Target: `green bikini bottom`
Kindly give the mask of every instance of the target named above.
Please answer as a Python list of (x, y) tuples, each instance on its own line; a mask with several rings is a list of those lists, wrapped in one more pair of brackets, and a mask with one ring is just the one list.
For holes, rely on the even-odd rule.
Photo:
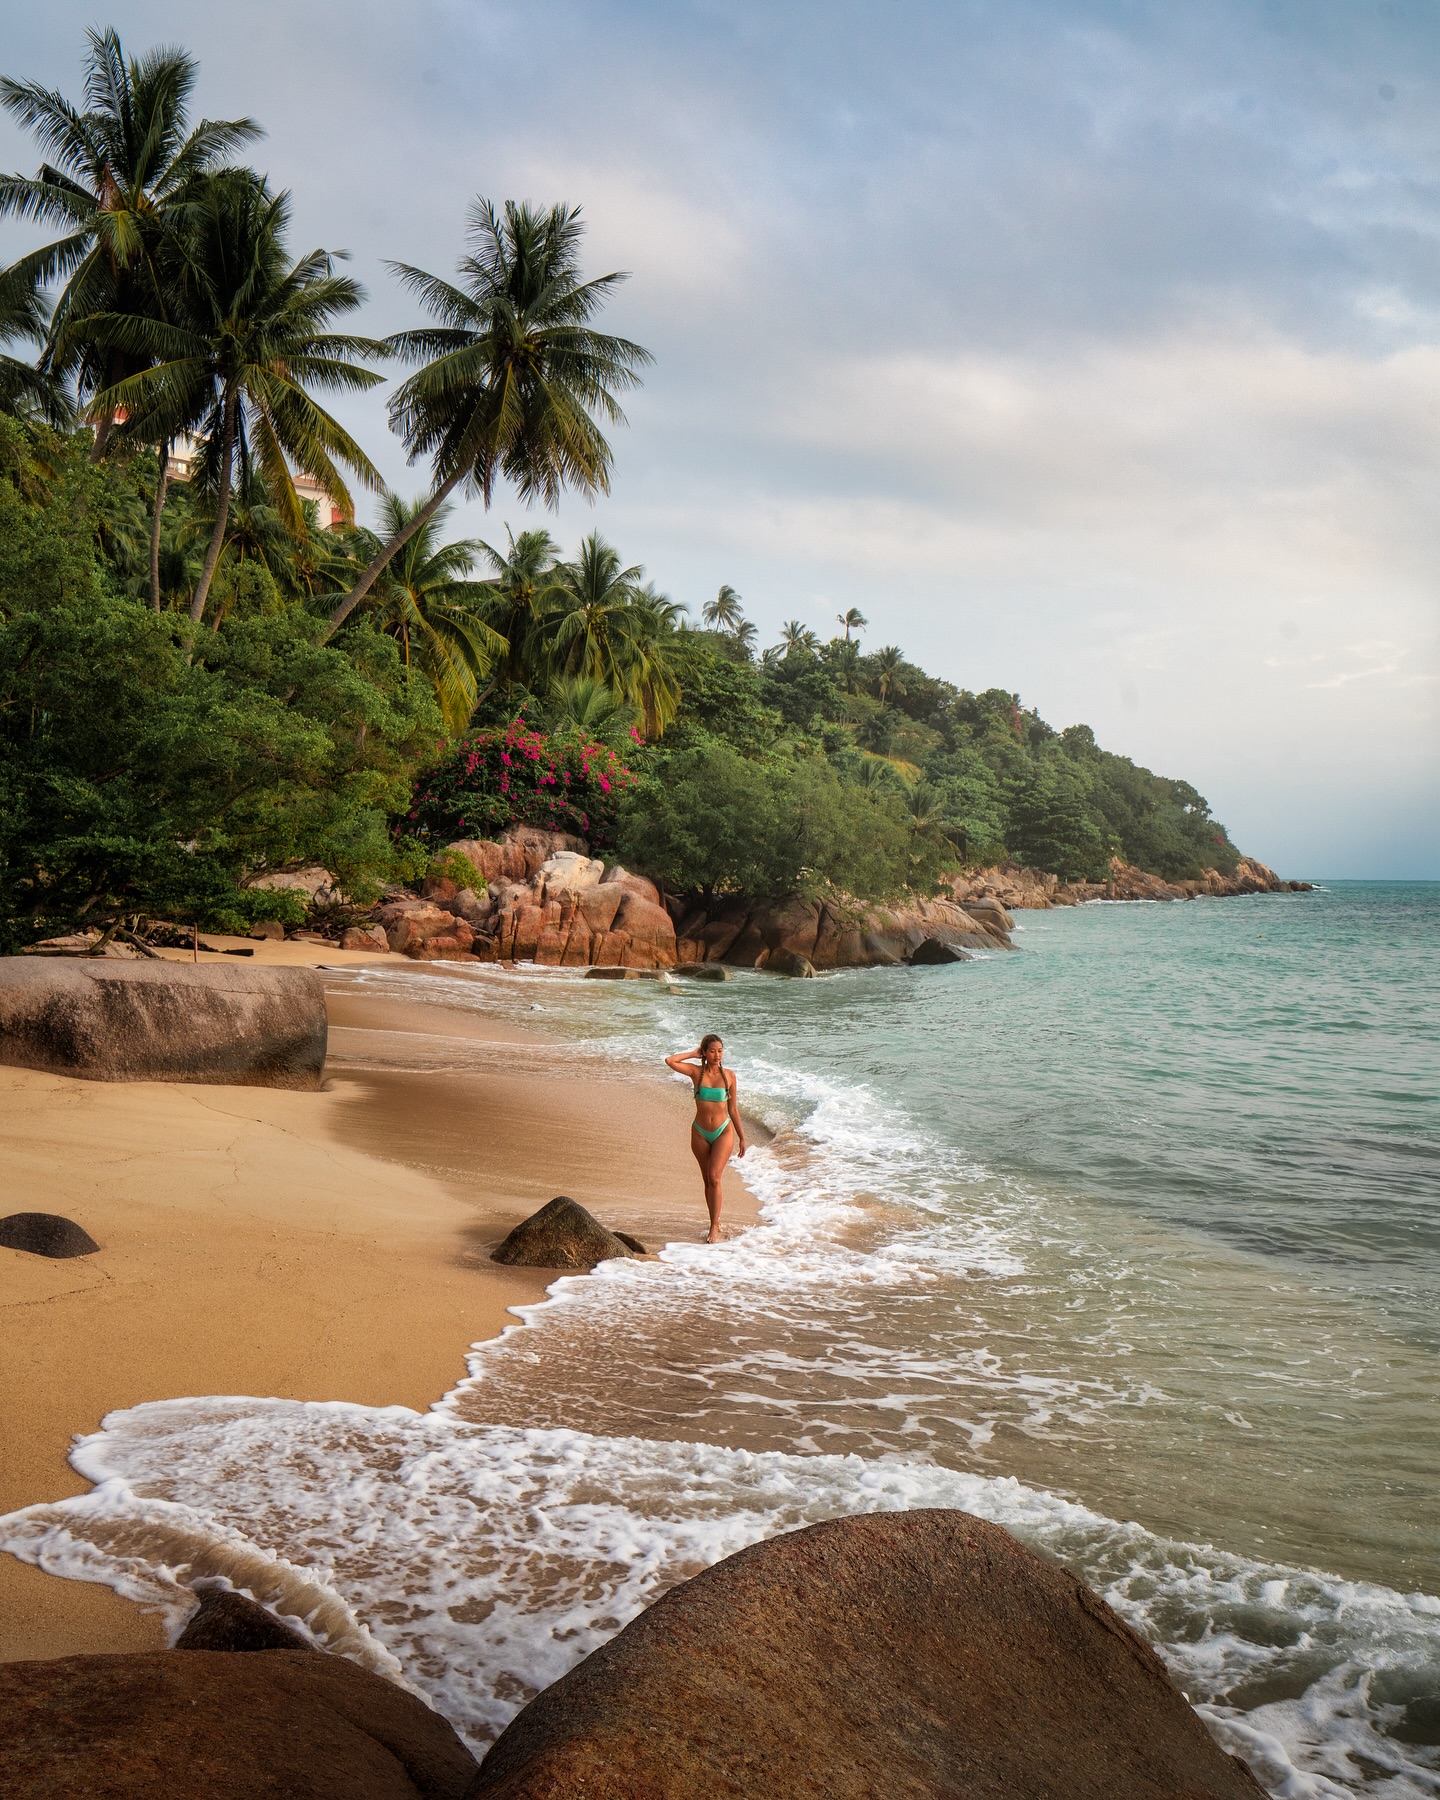
[(694, 1125), (695, 1131), (699, 1133), (706, 1142), (712, 1144), (716, 1142), (730, 1126), (730, 1121), (728, 1117), (719, 1127), (713, 1130), (709, 1130), (699, 1125), (698, 1120)]

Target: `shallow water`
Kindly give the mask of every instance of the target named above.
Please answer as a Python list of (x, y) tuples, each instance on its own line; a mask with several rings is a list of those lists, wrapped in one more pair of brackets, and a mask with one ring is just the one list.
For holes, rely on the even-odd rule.
[(942, 969), (849, 972), (807, 984), (747, 976), (721, 987), (587, 984), (562, 973), (368, 974), (358, 979), (493, 1009), (543, 1007), (545, 1024), (578, 1054), (645, 1059), (719, 1029), (748, 1100), (779, 1132), (745, 1164), (767, 1222), (741, 1239), (561, 1282), (528, 1324), (474, 1354), (471, 1375), (432, 1415), (267, 1401), (177, 1401), (113, 1417), (81, 1454), (95, 1494), (11, 1519), (0, 1541), (33, 1557), (183, 1607), (170, 1570), (221, 1573), (311, 1620), (317, 1633), (426, 1690), (478, 1745), (541, 1687), (673, 1582), (756, 1538), (839, 1512), (956, 1504), (998, 1521), (1093, 1582), (1158, 1646), (1215, 1730), (1279, 1796), (1440, 1794), (1440, 1435), (1433, 1418), (1440, 1317), (1440, 887), (1342, 884), (1311, 895), (1022, 914), (1018, 953)]

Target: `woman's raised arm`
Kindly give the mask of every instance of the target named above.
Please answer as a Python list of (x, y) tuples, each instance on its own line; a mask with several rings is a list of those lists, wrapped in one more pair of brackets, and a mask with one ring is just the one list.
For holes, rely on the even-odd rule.
[(700, 1053), (698, 1049), (669, 1056), (664, 1059), (666, 1066), (677, 1072), (689, 1074), (691, 1066), (701, 1061)]

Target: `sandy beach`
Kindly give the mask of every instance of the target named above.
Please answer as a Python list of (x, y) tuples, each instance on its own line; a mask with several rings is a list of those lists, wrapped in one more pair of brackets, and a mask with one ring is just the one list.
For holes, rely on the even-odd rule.
[[(331, 1048), (325, 1090), (316, 1094), (161, 1083), (93, 1083), (0, 1067), (0, 1154), (5, 1172), (3, 1211), (56, 1210), (80, 1222), (102, 1246), (100, 1255), (58, 1263), (0, 1248), (0, 1294), (8, 1367), (0, 1398), (0, 1513), (86, 1490), (65, 1459), (73, 1438), (94, 1431), (110, 1410), (185, 1395), (242, 1394), (426, 1408), (465, 1374), (465, 1348), (505, 1329), (511, 1307), (539, 1300), (555, 1274), (496, 1266), (487, 1253), (516, 1222), (560, 1192), (649, 1243), (702, 1235), (703, 1205), (687, 1139), (688, 1097), (680, 1085), (583, 1063), (537, 1029), (424, 1000), (377, 998), (337, 973), (330, 998)], [(158, 1621), (96, 1584), (60, 1580), (0, 1555), (0, 1660), (161, 1647)], [(257, 961), (416, 969), (402, 960), (291, 943), (257, 945)], [(734, 1169), (727, 1177), (727, 1227), (752, 1221), (754, 1207)]]

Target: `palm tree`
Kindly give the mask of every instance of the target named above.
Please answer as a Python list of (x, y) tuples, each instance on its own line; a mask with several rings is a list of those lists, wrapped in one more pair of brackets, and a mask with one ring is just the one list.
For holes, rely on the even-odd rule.
[(844, 630), (844, 636), (846, 643), (850, 642), (852, 630), (858, 635), (860, 631), (868, 625), (868, 621), (865, 617), (857, 608), (851, 607), (845, 613), (837, 615), (837, 622), (841, 623)]
[(594, 531), (583, 540), (575, 563), (560, 567), (543, 624), (551, 669), (558, 677), (585, 675), (621, 692), (626, 685), (626, 653), (631, 626), (629, 617), (643, 570), (638, 564), (622, 568), (618, 552)]
[(498, 682), (535, 686), (543, 682), (547, 652), (539, 624), (555, 592), (560, 564), (558, 547), (547, 531), (538, 528), (515, 535), (507, 525), (508, 548), (503, 550), (481, 541), (478, 551), (488, 568), (485, 578), (487, 620), (507, 642), (507, 650), (496, 663), (490, 684), (480, 698), (485, 698)]
[(943, 797), (938, 789), (922, 780), (906, 789), (904, 806), (909, 822), (917, 835), (935, 841), (942, 837), (945, 812)]
[(747, 658), (751, 656), (758, 636), (758, 629), (752, 621), (743, 618), (733, 629), (731, 633), (732, 639), (744, 652)]
[(547, 706), (554, 724), (560, 728), (569, 727), (593, 739), (609, 742), (624, 738), (639, 720), (636, 710), (603, 683), (587, 676), (559, 680), (551, 686), (547, 699)]
[(306, 391), (310, 387), (356, 393), (382, 379), (352, 359), (384, 355), (384, 346), (374, 340), (322, 330), (333, 316), (356, 309), (365, 297), (358, 283), (335, 273), (332, 254), (318, 249), (288, 265), (284, 245), (290, 196), (270, 193), (263, 179), (245, 170), (210, 177), (187, 204), (170, 246), (174, 261), (166, 270), (174, 320), (154, 320), (130, 314), (99, 314), (78, 327), (89, 341), (152, 360), (150, 365), (98, 394), (95, 405), (127, 414), (124, 432), (148, 442), (166, 441), (196, 423), (200, 435), (199, 478), (215, 495), (215, 525), (190, 608), (192, 620), (201, 620), (223, 544), (237, 456), (242, 480), (248, 479), (253, 453), (277, 508), (297, 539), (304, 534), (304, 516), (287, 457), (311, 474), (338, 505), (352, 511), (352, 500), (336, 466), (336, 458), (373, 489), (383, 486), (378, 472), (355, 440)]
[[(502, 213), (482, 198), (471, 209), (467, 233), (472, 249), (460, 262), (458, 287), (404, 263), (389, 265), (438, 323), (391, 337), (389, 349), (419, 368), (394, 394), (389, 413), (413, 460), (429, 457), (434, 487), (426, 504), (433, 512), (462, 481), (474, 488), (488, 507), (497, 477), (509, 479), (526, 502), (539, 498), (553, 507), (567, 486), (587, 495), (608, 491), (611, 451), (593, 414), (614, 425), (626, 422), (615, 395), (639, 382), (638, 370), (652, 359), (639, 345), (593, 330), (590, 321), (624, 276), (618, 272), (582, 282), (579, 269), (580, 213), (562, 204), (544, 210), (507, 201)], [(391, 539), (372, 561), (330, 620), (335, 629), (360, 600), (403, 540)], [(423, 507), (408, 526), (416, 530), (427, 515)]]
[[(61, 384), (28, 361), (0, 353), (0, 411), (26, 419), (37, 418), (62, 430), (73, 422), (73, 409)], [(48, 311), (35, 283), (25, 281), (12, 273), (0, 277), (0, 344), (27, 342), (40, 348), (47, 338)]]
[(652, 583), (636, 592), (626, 622), (624, 696), (638, 709), (645, 734), (658, 738), (679, 713), (682, 693), (674, 656), (678, 628), (687, 608), (656, 592)]
[[(156, 262), (169, 212), (199, 180), (240, 147), (264, 134), (252, 120), (203, 121), (187, 132), (187, 106), (199, 71), (195, 60), (176, 48), (155, 49), (139, 59), (125, 57), (116, 32), (89, 30), (84, 111), (40, 85), (0, 78), (0, 104), (36, 136), (47, 160), (34, 177), (0, 176), (0, 213), (58, 226), (64, 235), (18, 261), (11, 273), (27, 283), (65, 282), (53, 313), (42, 368), (53, 377), (75, 376), (82, 397), (112, 388), (139, 365), (120, 345), (111, 343), (97, 356), (95, 344), (78, 340), (72, 328), (95, 313), (165, 315), (165, 293)], [(94, 456), (103, 455), (114, 418), (114, 408), (98, 406)]]
[(890, 761), (880, 756), (867, 755), (857, 771), (858, 784), (874, 795), (903, 797), (909, 793), (903, 777)]
[(702, 610), (702, 618), (705, 623), (715, 628), (734, 634), (744, 617), (740, 597), (732, 587), (727, 584), (720, 587), (715, 599), (706, 603)]
[[(432, 684), (447, 727), (456, 735), (466, 727), (477, 702), (480, 684), (509, 645), (484, 619), (485, 588), (468, 579), (483, 548), (477, 540), (440, 541), (442, 528), (452, 509), (440, 507), (406, 541), (370, 593), (368, 609), (382, 629), (400, 642), (406, 667), (416, 667)], [(381, 530), (386, 539), (401, 531), (425, 504), (424, 495), (410, 503), (388, 493), (381, 503)]]
[(797, 620), (792, 620), (786, 622), (781, 631), (781, 645), (786, 655), (811, 653), (818, 647), (819, 640), (817, 634)]
[(876, 658), (876, 687), (880, 698), (887, 702), (904, 691), (904, 678), (905, 658), (899, 647), (891, 645), (881, 649)]

